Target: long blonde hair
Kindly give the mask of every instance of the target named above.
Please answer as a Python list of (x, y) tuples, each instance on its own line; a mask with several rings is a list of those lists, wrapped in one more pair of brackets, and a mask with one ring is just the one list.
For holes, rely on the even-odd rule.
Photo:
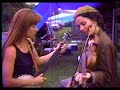
[(28, 28), (32, 25), (36, 25), (41, 19), (41, 16), (33, 11), (33, 10), (26, 8), (22, 8), (24, 9), (21, 9), (15, 13), (11, 21), (8, 29), (8, 33), (5, 41), (3, 47), (3, 52), (4, 54), (4, 50), (9, 46), (17, 42), (18, 43), (20, 43), (23, 38), (26, 38), (27, 34), (27, 32)]

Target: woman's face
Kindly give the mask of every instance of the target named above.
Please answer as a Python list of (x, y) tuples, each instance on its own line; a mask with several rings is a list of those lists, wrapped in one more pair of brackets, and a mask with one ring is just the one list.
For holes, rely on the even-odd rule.
[(27, 37), (32, 39), (35, 40), (35, 36), (37, 31), (38, 31), (36, 27), (36, 25), (31, 25), (27, 32)]
[(80, 31), (85, 34), (88, 35), (89, 34), (93, 34), (95, 29), (92, 29), (96, 26), (96, 22), (91, 20), (91, 19), (81, 16), (78, 16), (75, 21), (77, 26), (78, 26)]

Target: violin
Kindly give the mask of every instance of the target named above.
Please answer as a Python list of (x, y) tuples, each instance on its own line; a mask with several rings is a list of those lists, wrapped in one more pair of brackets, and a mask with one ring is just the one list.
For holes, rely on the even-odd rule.
[(78, 83), (75, 79), (76, 75), (77, 77), (76, 72), (78, 71), (79, 65), (81, 70), (81, 71), (83, 75), (86, 75), (87, 70), (86, 69), (95, 65), (96, 59), (97, 57), (96, 52), (97, 46), (99, 39), (100, 38), (96, 35), (94, 35), (92, 36), (88, 35), (87, 39), (86, 40), (83, 49), (82, 47), (82, 52), (80, 56), (80, 63), (79, 61), (78, 66), (76, 70), (74, 75), (73, 76), (71, 80), (70, 86), (68, 87), (75, 87), (73, 88), (77, 87), (81, 87), (86, 88), (88, 87), (86, 81), (82, 81), (82, 83), (80, 86)]
[(99, 37), (96, 35), (94, 35), (94, 37), (88, 41), (88, 45), (86, 53), (87, 57), (87, 65), (88, 69), (89, 67), (93, 67), (95, 64), (97, 56), (96, 53), (97, 45), (99, 41)]

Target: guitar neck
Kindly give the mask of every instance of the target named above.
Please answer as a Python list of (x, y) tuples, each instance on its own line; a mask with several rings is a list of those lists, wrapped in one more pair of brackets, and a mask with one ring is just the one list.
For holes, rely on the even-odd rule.
[(43, 64), (43, 66), (39, 72), (35, 75), (35, 77), (41, 74), (41, 73), (45, 73), (50, 65), (51, 65), (56, 58), (59, 54), (59, 50), (61, 49), (59, 49), (57, 50), (56, 51), (51, 57), (50, 60), (48, 60), (45, 64), (44, 66)]

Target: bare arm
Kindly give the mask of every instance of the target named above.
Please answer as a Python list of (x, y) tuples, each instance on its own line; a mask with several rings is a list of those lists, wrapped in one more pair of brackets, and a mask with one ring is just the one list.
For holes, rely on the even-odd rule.
[(3, 85), (5, 87), (19, 87), (28, 85), (32, 84), (30, 82), (30, 80), (24, 80), (26, 81), (20, 80), (18, 80), (12, 77), (13, 76), (14, 66), (16, 54), (16, 52), (15, 48), (11, 46), (11, 47), (6, 48), (4, 55), (2, 67), (2, 71)]
[(27, 38), (31, 44), (32, 46), (32, 52), (34, 57), (37, 64), (37, 65), (41, 65), (44, 64), (48, 59), (49, 61), (49, 59), (52, 55), (54, 52), (53, 52), (50, 54), (43, 56), (39, 57), (37, 52), (33, 44), (31, 39), (29, 38)]
[[(32, 50), (36, 61), (37, 65), (41, 65), (48, 61), (54, 53), (55, 51), (56, 53), (56, 51), (60, 46), (60, 43), (58, 44), (55, 50), (48, 54), (43, 56), (39, 57), (37, 52), (33, 44), (32, 43), (31, 39), (28, 39), (30, 42), (32, 46), (32, 49), (34, 50)], [(61, 52), (65, 52), (63, 51), (67, 48), (67, 44), (65, 44), (64, 47), (61, 47), (62, 48)]]
[(55, 49), (55, 50), (50, 53), (46, 55), (42, 56), (39, 57), (35, 48), (33, 47), (34, 56), (35, 56), (37, 64), (40, 65), (41, 65), (48, 61), (54, 53), (55, 51), (56, 53), (56, 51), (59, 46)]
[[(14, 66), (16, 55), (16, 51), (14, 47), (13, 46), (9, 46), (11, 47), (6, 48), (4, 55), (2, 67), (2, 72), (3, 86), (6, 87), (21, 87), (35, 85), (36, 83), (34, 82), (36, 82), (38, 78), (42, 78), (41, 77), (33, 78), (34, 79), (25, 80), (21, 80), (14, 78), (13, 77)], [(38, 84), (39, 83), (40, 85), (40, 82), (37, 83)], [(41, 82), (42, 84), (42, 81)]]

